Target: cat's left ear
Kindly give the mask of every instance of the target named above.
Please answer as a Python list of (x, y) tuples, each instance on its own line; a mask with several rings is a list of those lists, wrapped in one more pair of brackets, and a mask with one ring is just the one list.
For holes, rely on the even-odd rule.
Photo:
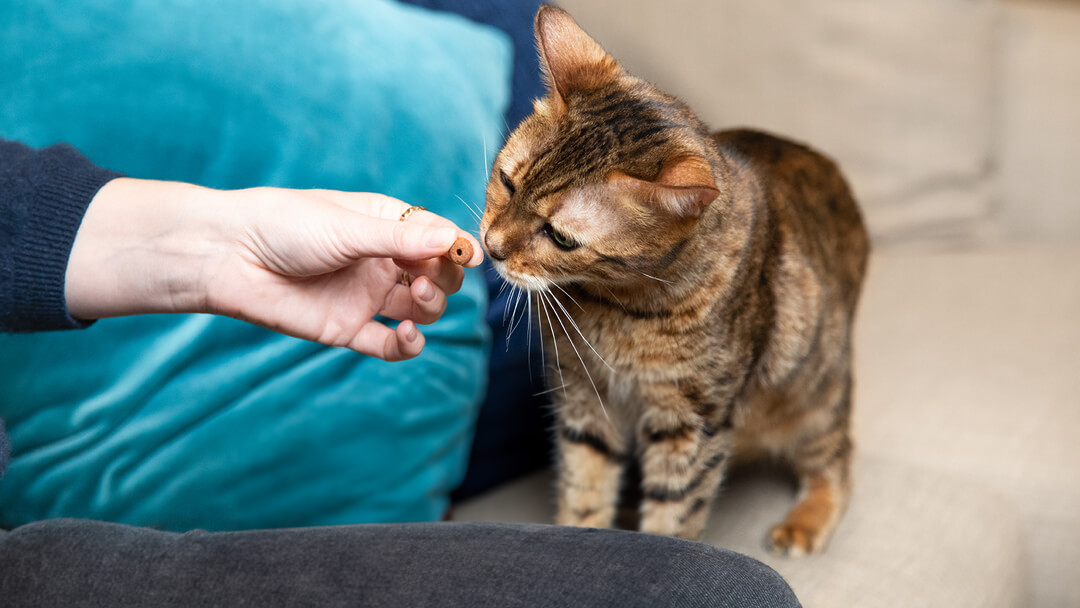
[(626, 193), (636, 199), (657, 207), (677, 217), (684, 218), (696, 218), (721, 194), (716, 185), (715, 178), (707, 160), (699, 156), (683, 156), (666, 161), (656, 178), (649, 180), (636, 178), (615, 170), (609, 177), (609, 182), (613, 187)]
[(548, 87), (549, 98), (558, 112), (565, 110), (565, 99), (574, 92), (599, 88), (616, 80), (623, 72), (621, 66), (592, 38), (583, 30), (565, 10), (553, 6), (545, 5), (540, 8), (537, 14), (535, 26), (537, 45), (539, 50), (542, 70)]

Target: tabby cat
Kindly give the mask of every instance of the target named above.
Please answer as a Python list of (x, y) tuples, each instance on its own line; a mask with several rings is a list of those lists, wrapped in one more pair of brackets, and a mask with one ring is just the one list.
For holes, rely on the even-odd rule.
[(711, 134), (685, 104), (628, 73), (561, 9), (544, 6), (537, 15), (536, 32), (548, 93), (509, 138), (493, 163), (480, 239), (498, 271), (536, 304), (558, 422), (558, 525), (612, 527), (625, 467), (633, 460), (641, 477), (640, 530), (692, 539), (699, 538), (726, 467), (734, 461), (765, 455), (790, 463), (800, 482), (799, 502), (766, 537), (771, 549), (791, 555), (821, 552), (844, 510), (851, 491), (852, 324), (870, 245), (856, 204), (834, 162), (809, 148), (759, 132), (738, 129)]

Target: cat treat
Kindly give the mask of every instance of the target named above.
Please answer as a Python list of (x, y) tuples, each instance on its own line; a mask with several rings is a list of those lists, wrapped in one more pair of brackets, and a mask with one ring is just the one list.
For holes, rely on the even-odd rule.
[(458, 237), (446, 254), (450, 260), (456, 264), (463, 266), (473, 257), (473, 248), (470, 242), (465, 237)]

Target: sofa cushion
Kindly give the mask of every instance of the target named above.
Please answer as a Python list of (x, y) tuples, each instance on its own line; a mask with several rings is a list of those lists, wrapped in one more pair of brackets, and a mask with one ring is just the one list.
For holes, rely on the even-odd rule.
[[(724, 487), (714, 507), (702, 541), (754, 557), (779, 571), (805, 606), (854, 606), (877, 608), (920, 606), (947, 606), (1020, 607), (1029, 605), (1024, 551), (1018, 517), (1006, 501), (981, 486), (953, 476), (865, 455), (856, 458), (853, 500), (824, 554), (801, 558), (779, 557), (768, 552), (763, 544), (767, 532), (795, 503), (795, 488), (791, 480), (762, 469), (739, 471)], [(456, 520), (551, 523), (553, 496), (551, 474), (545, 471), (519, 480), (487, 495), (454, 506)]]
[(783, 574), (805, 606), (850, 606), (890, 608), (917, 606), (946, 606), (1021, 607), (1029, 605), (1023, 537), (1018, 515), (1008, 502), (985, 487), (961, 477), (905, 465), (864, 454), (856, 458), (853, 498), (825, 553), (796, 560), (772, 555), (764, 547), (763, 539), (770, 526), (779, 522), (794, 503), (794, 484), (784, 478), (753, 472), (734, 479), (718, 500), (704, 541), (760, 559)]
[(1034, 597), (1030, 606), (1080, 606), (1080, 496), (1080, 443), (1075, 440), (1080, 424), (1080, 376), (1076, 372), (1080, 351), (1080, 247), (1018, 247), (962, 252), (886, 252), (873, 259), (857, 325), (855, 423), (863, 450), (911, 466), (930, 468), (976, 481), (1008, 500), (1020, 516)]

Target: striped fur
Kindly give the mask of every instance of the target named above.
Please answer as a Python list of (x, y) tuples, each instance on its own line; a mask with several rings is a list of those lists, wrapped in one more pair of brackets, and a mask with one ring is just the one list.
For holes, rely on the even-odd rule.
[(606, 527), (613, 525), (624, 470), (631, 460), (641, 469), (641, 530), (698, 539), (726, 469), (733, 462), (766, 455), (790, 463), (801, 482), (799, 502), (766, 537), (775, 550), (793, 555), (822, 551), (850, 495), (851, 340), (853, 319), (870, 246), (855, 202), (835, 164), (812, 149), (759, 132), (744, 130), (710, 133), (685, 104), (626, 72), (561, 9), (543, 7), (537, 17), (537, 39), (548, 82), (548, 94), (512, 134), (494, 162), (481, 229), (482, 243), (501, 274), (524, 292), (542, 335), (559, 421), (558, 524)]

